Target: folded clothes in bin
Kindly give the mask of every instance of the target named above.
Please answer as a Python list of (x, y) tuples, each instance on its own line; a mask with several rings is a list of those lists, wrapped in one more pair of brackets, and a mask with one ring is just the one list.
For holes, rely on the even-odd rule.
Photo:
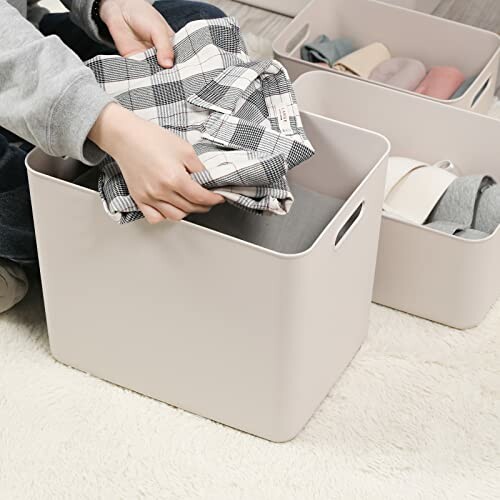
[[(287, 171), (313, 156), (314, 150), (304, 132), (292, 85), (286, 71), (279, 62), (271, 60), (252, 62), (248, 57), (238, 24), (232, 17), (191, 22), (175, 34), (173, 43), (176, 65), (170, 69), (163, 68), (157, 64), (155, 48), (127, 59), (120, 56), (98, 56), (85, 63), (94, 73), (99, 84), (122, 105), (144, 118), (180, 136), (192, 144), (206, 170), (192, 174), (192, 178), (205, 187), (221, 194), (232, 204), (254, 213), (287, 214), (294, 199), (285, 178)], [(106, 210), (119, 223), (127, 223), (143, 217), (130, 195), (118, 165), (111, 157), (107, 157), (100, 166), (99, 190)]]
[(422, 224), (439, 231), (466, 239), (484, 239), (495, 231), (500, 224), (500, 187), (492, 177), (485, 175), (459, 176), (459, 170), (449, 161), (442, 161), (432, 165), (409, 158), (399, 157), (391, 157), (389, 161), (385, 192), (384, 210), (391, 215), (416, 224)]

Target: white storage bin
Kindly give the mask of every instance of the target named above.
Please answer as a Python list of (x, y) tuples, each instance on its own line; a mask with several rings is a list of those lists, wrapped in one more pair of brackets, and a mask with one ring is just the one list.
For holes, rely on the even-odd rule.
[(371, 0), (389, 4), (390, 4), (423, 12), (432, 14), (440, 3), (440, 0)]
[(318, 116), (303, 114), (304, 126), (318, 153), (290, 173), (289, 181), (312, 190), (347, 201), (306, 251), (294, 254), (277, 253), (188, 222), (148, 225), (144, 220), (120, 227), (105, 214), (97, 192), (70, 183), (85, 167), (73, 161), (50, 158), (37, 149), (27, 159), (51, 351), (55, 357), (64, 363), (130, 389), (259, 436), (276, 441), (290, 440), (300, 431), (355, 354), (366, 336), (378, 243), (386, 163), (389, 150), (388, 141), (380, 135)]
[[(470, 328), (479, 324), (500, 295), (500, 229), (485, 240), (470, 241), (444, 234), (429, 228), (400, 221), (384, 214), (382, 225), (374, 291), (375, 302), (460, 329)], [(391, 141), (391, 155), (409, 157), (431, 163), (444, 159), (452, 160), (463, 175), (490, 174), (500, 182), (500, 121), (386, 89), (358, 80), (345, 79), (338, 75), (321, 72), (313, 72), (302, 76), (295, 83), (298, 102), (302, 109), (380, 132)]]
[(282, 14), (284, 15), (293, 17), (307, 4), (309, 0), (239, 0), (243, 3)]
[[(436, 99), (377, 82), (370, 83), (453, 106), (471, 110), (480, 113), (487, 113), (493, 101), (498, 73), (500, 51), (498, 35), (480, 29), (421, 13), (370, 0), (314, 0), (290, 23), (275, 41), (273, 48), (276, 58), (285, 65), (292, 79), (296, 79), (299, 75), (309, 71), (320, 70), (330, 73), (339, 72), (300, 59), (300, 47), (306, 42), (314, 39), (321, 34), (325, 34), (331, 38), (347, 37), (353, 40), (355, 46), (362, 47), (377, 41), (386, 45), (393, 56), (415, 58), (425, 63), (428, 68), (438, 65), (456, 66), (468, 77), (478, 76), (464, 94), (459, 98), (447, 100)], [(343, 74), (345, 78), (360, 79), (356, 76)]]

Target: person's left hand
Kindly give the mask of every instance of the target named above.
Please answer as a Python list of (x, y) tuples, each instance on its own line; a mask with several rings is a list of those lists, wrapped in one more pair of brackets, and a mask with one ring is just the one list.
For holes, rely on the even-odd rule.
[(173, 31), (160, 13), (154, 7), (144, 0), (102, 0), (100, 8), (100, 17), (107, 26), (120, 55), (126, 57), (153, 47), (157, 49), (158, 64), (166, 68), (172, 67), (174, 62), (174, 54), (172, 44)]

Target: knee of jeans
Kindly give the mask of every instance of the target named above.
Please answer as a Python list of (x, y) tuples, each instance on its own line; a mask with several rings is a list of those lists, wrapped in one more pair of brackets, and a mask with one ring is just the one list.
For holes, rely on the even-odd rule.
[(201, 2), (200, 3), (200, 17), (203, 19), (216, 19), (226, 17), (226, 14), (219, 8), (213, 5)]

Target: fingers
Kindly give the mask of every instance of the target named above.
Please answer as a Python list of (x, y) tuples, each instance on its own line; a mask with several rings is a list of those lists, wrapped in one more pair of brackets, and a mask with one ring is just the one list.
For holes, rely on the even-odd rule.
[(152, 43), (156, 47), (158, 63), (165, 68), (171, 68), (174, 63), (174, 52), (172, 44), (172, 37), (173, 33), (168, 24), (161, 18), (161, 25), (154, 30), (151, 35)]
[(202, 187), (188, 176), (186, 176), (179, 182), (176, 191), (177, 193), (190, 202), (197, 205), (213, 206), (224, 202), (224, 198), (220, 195), (214, 193)]
[(137, 203), (139, 209), (143, 214), (147, 221), (151, 224), (156, 224), (165, 220), (164, 216), (154, 208), (146, 204), (141, 203)]
[(150, 224), (156, 224), (165, 220), (166, 219), (173, 221), (179, 221), (183, 219), (189, 214), (168, 203), (164, 202), (153, 201), (151, 204), (138, 204), (138, 207)]
[(199, 172), (205, 170), (205, 167), (197, 155), (193, 148), (185, 155), (184, 163), (186, 170), (190, 173)]
[[(172, 205), (183, 212), (188, 213), (206, 213), (210, 211), (211, 206), (204, 205), (200, 205), (192, 203), (176, 193), (171, 193), (168, 197), (168, 201), (162, 200), (158, 201), (158, 208), (164, 204)], [(163, 214), (163, 210), (159, 209), (161, 210)]]

